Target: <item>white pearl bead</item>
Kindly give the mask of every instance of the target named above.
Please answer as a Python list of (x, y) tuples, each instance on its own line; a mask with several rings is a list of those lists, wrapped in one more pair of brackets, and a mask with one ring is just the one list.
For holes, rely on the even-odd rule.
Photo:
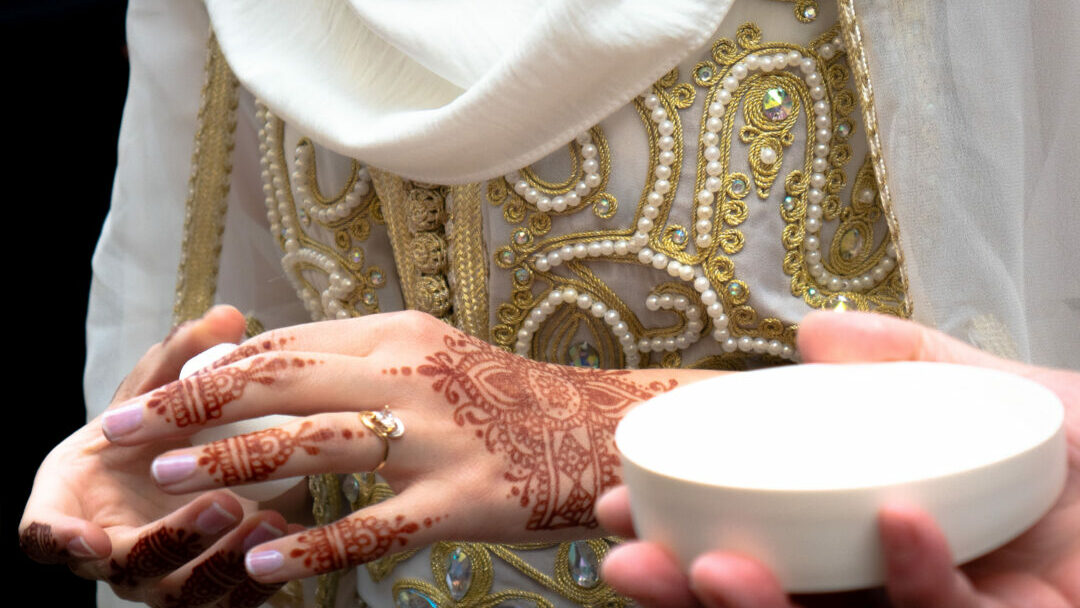
[(666, 310), (670, 310), (673, 306), (673, 298), (670, 293), (666, 293), (659, 296), (659, 302), (660, 308)]
[(809, 205), (807, 208), (806, 214), (808, 218), (820, 219), (823, 214), (823, 210), (821, 206), (815, 204), (813, 205)]
[(804, 240), (804, 248), (810, 251), (814, 251), (818, 250), (820, 246), (820, 242), (818, 237), (814, 236), (807, 236)]
[(650, 343), (650, 347), (652, 351), (662, 351), (664, 347), (664, 343), (662, 338), (656, 337), (651, 339)]
[(589, 186), (583, 181), (579, 181), (575, 187), (575, 191), (580, 197), (584, 197), (588, 195), (591, 190)]
[(575, 257), (580, 259), (588, 256), (588, 248), (585, 244), (579, 243), (573, 246), (573, 252)]
[(546, 212), (552, 210), (552, 203), (551, 199), (547, 197), (544, 197), (539, 199), (536, 203), (537, 209), (542, 212)]
[(615, 245), (613, 241), (609, 239), (605, 239), (599, 243), (601, 255), (610, 256), (615, 252)]
[(760, 56), (758, 59), (758, 64), (760, 69), (764, 72), (769, 72), (773, 71), (774, 67), (773, 58), (770, 56)]
[(868, 204), (872, 202), (875, 197), (875, 193), (872, 189), (868, 188), (864, 188), (859, 191), (857, 197), (859, 201), (864, 204)]
[(744, 336), (738, 339), (738, 349), (745, 352), (749, 352), (753, 350), (753, 339), (747, 336)]
[(604, 321), (609, 325), (614, 325), (620, 322), (620, 316), (617, 310), (613, 309), (608, 309), (604, 314)]
[(828, 113), (829, 109), (828, 103), (824, 101), (818, 101), (813, 104), (813, 110), (816, 115), (825, 115)]
[(709, 289), (710, 284), (707, 278), (703, 276), (699, 276), (694, 279), (693, 285), (696, 291), (700, 293), (705, 291)]
[(651, 351), (650, 345), (650, 341), (644, 338), (639, 340), (637, 344), (637, 349), (641, 352), (645, 353)]
[(559, 253), (561, 257), (564, 261), (568, 261), (574, 259), (575, 253), (573, 247), (569, 245), (564, 245), (559, 249)]
[(575, 288), (570, 287), (563, 290), (562, 295), (562, 300), (566, 303), (575, 303), (579, 294)]
[(590, 309), (590, 312), (593, 316), (598, 318), (602, 317), (605, 313), (607, 309), (606, 305), (601, 302), (594, 302)]
[(820, 73), (815, 71), (807, 75), (805, 78), (806, 83), (810, 86), (814, 86), (821, 85), (823, 81)]
[(695, 243), (698, 248), (708, 248), (711, 244), (711, 237), (708, 233), (704, 233), (698, 235), (695, 239)]
[(839, 291), (843, 288), (839, 278), (833, 277), (828, 281), (828, 286), (831, 291)]
[(647, 264), (651, 263), (652, 254), (651, 250), (647, 248), (642, 248), (638, 253), (638, 260), (643, 264)]
[(823, 143), (819, 143), (814, 146), (814, 156), (820, 158), (824, 158), (828, 156), (829, 150), (829, 146)]
[(730, 92), (725, 90), (719, 90), (716, 95), (716, 100), (725, 105), (731, 102), (732, 96)]
[(653, 190), (658, 193), (661, 194), (667, 193), (671, 188), (671, 184), (668, 180), (660, 179), (655, 182), (653, 186)]
[(592, 307), (593, 301), (592, 297), (588, 294), (583, 293), (578, 296), (576, 304), (581, 310), (586, 310)]
[(557, 196), (551, 200), (551, 207), (553, 211), (559, 212), (564, 211), (567, 207), (566, 199), (562, 196)]
[(694, 270), (692, 266), (688, 265), (682, 265), (679, 272), (679, 277), (681, 280), (688, 281), (692, 279), (694, 275)]
[(777, 151), (770, 147), (763, 147), (760, 151), (759, 155), (761, 161), (766, 165), (770, 165), (774, 164), (777, 160)]
[(674, 338), (668, 338), (664, 339), (664, 350), (671, 352), (677, 349), (677, 345)]
[(721, 347), (724, 352), (730, 353), (736, 351), (738, 347), (737, 342), (734, 338), (729, 337), (721, 343)]
[(653, 267), (657, 269), (661, 269), (665, 268), (668, 262), (667, 256), (661, 253), (655, 253), (652, 258), (651, 262)]
[(726, 109), (725, 105), (717, 101), (714, 101), (709, 104), (708, 112), (710, 116), (719, 117), (723, 115)]
[(807, 218), (805, 221), (805, 226), (807, 231), (810, 232), (815, 233), (819, 231), (821, 227), (821, 220), (813, 218)]
[(824, 196), (824, 192), (821, 190), (816, 188), (812, 188), (808, 190), (807, 195), (808, 200), (812, 203), (819, 203), (823, 200)]
[(657, 128), (658, 132), (662, 135), (672, 135), (674, 128), (674, 123), (669, 120), (664, 120), (658, 124)]
[(588, 245), (587, 249), (589, 257), (598, 257), (602, 255), (602, 249), (600, 243), (594, 242)]
[(670, 151), (662, 151), (659, 156), (658, 159), (661, 165), (668, 166), (672, 165), (675, 160), (675, 156), (674, 152)]
[(711, 117), (706, 120), (706, 128), (708, 132), (715, 133), (719, 131), (722, 127), (723, 123), (721, 119), (717, 117)]
[(674, 277), (678, 277), (680, 273), (682, 266), (681, 262), (675, 261), (670, 261), (667, 267), (667, 272), (670, 276)]
[(822, 143), (827, 143), (831, 140), (832, 134), (831, 130), (826, 128), (821, 129), (816, 129), (815, 134), (816, 140)]
[(562, 263), (563, 259), (559, 251), (553, 251), (547, 254), (547, 259), (551, 266), (554, 267), (558, 266)]
[(723, 167), (721, 163), (717, 161), (711, 161), (706, 164), (706, 173), (710, 176), (716, 177), (720, 175), (723, 171)]
[(707, 177), (705, 183), (705, 188), (711, 192), (716, 192), (720, 190), (723, 185), (723, 181), (718, 177)]
[(714, 199), (714, 195), (707, 190), (703, 190), (698, 192), (696, 196), (697, 203), (700, 205), (711, 205)]
[(711, 232), (712, 226), (712, 222), (707, 219), (702, 219), (697, 221), (695, 225), (695, 229), (698, 234), (707, 234)]
[(810, 88), (810, 95), (812, 99), (816, 100), (820, 100), (824, 98), (826, 93), (824, 87), (819, 85)]
[(823, 158), (814, 158), (812, 162), (812, 170), (815, 172), (825, 172), (828, 168), (828, 161)]
[(650, 93), (645, 96), (643, 102), (646, 108), (650, 109), (654, 109), (659, 106), (660, 101), (658, 95)]
[(573, 189), (563, 196), (567, 206), (572, 207), (578, 206), (581, 202), (581, 197)]
[(820, 128), (829, 128), (831, 125), (831, 119), (826, 115), (818, 115), (815, 119), (815, 127)]
[(675, 142), (673, 136), (663, 136), (658, 139), (658, 146), (661, 150), (665, 151), (669, 151), (673, 149)]
[(716, 146), (719, 142), (719, 136), (715, 133), (707, 131), (701, 135), (701, 141), (702, 145), (707, 146)]
[(807, 264), (820, 264), (821, 260), (821, 255), (820, 251), (809, 251), (804, 255)]
[[(585, 176), (584, 182), (588, 188), (594, 188), (599, 186), (602, 180), (601, 176), (594, 174), (589, 174)], [(578, 194), (581, 195), (581, 193)]]
[(717, 303), (711, 306), (709, 312), (713, 313), (712, 306), (716, 307), (719, 311), (714, 315), (710, 314), (710, 317), (713, 321), (714, 327), (721, 329), (726, 329), (728, 326), (729, 320), (726, 314), (722, 312), (721, 304)]
[(676, 347), (676, 349), (684, 349), (688, 347), (689, 343), (687, 339), (684, 335), (679, 335), (674, 338)]
[(712, 217), (713, 211), (713, 207), (709, 205), (703, 205), (696, 208), (697, 216), (702, 219), (707, 219)]
[(731, 72), (734, 77), (740, 80), (744, 79), (748, 74), (748, 70), (746, 64), (741, 62), (733, 66)]
[(802, 60), (802, 56), (800, 52), (795, 50), (792, 50), (787, 53), (787, 61), (788, 65), (796, 66), (800, 64)]
[(647, 297), (645, 303), (646, 308), (651, 311), (655, 311), (659, 310), (660, 306), (660, 298), (654, 294)]
[(753, 347), (754, 352), (761, 353), (765, 352), (768, 346), (768, 342), (763, 338), (758, 338), (754, 340)]
[[(614, 241), (612, 245), (613, 252), (617, 255), (622, 256), (629, 254), (629, 242), (625, 240), (619, 239), (621, 240)], [(606, 253), (606, 255), (610, 255), (610, 253)]]
[(805, 74), (809, 74), (816, 70), (816, 66), (814, 60), (810, 58), (803, 58), (800, 62), (799, 67), (801, 72)]
[(745, 60), (748, 70), (753, 70), (759, 68), (759, 57), (755, 55), (748, 55)]
[(667, 118), (667, 114), (665, 109), (658, 106), (653, 109), (651, 113), (651, 119), (655, 122), (659, 123)]
[(707, 146), (704, 150), (703, 154), (707, 161), (716, 161), (720, 159), (721, 153), (719, 147), (715, 146)]
[(550, 264), (546, 256), (538, 256), (534, 261), (534, 266), (538, 271), (545, 272), (550, 269)]
[(810, 185), (815, 188), (823, 188), (826, 183), (826, 176), (822, 173), (812, 173), (810, 177)]
[(708, 289), (701, 293), (701, 302), (707, 306), (718, 302), (718, 295), (713, 289)]
[(654, 174), (657, 178), (662, 179), (667, 179), (671, 176), (672, 172), (671, 167), (663, 165), (658, 165), (654, 170)]
[(825, 59), (831, 59), (835, 54), (835, 49), (832, 44), (827, 43), (822, 45), (819, 49), (819, 54)]

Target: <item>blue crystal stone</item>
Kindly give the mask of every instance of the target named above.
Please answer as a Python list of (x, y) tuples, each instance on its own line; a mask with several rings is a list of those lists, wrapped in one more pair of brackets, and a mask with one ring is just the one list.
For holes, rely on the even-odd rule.
[(587, 342), (580, 342), (569, 347), (568, 352), (571, 366), (598, 368), (600, 364), (600, 359), (598, 350)]
[(675, 243), (680, 245), (685, 243), (687, 239), (687, 231), (680, 227), (673, 230), (672, 235), (672, 241)]
[(583, 588), (593, 588), (599, 583), (599, 561), (593, 548), (585, 541), (575, 541), (570, 544), (567, 558), (571, 577), (575, 584)]
[(471, 558), (461, 547), (456, 547), (447, 557), (445, 581), (451, 596), (455, 601), (461, 601), (467, 593), (472, 582), (473, 572)]
[(399, 590), (395, 597), (395, 608), (439, 608), (433, 600), (423, 593), (415, 589), (407, 588)]

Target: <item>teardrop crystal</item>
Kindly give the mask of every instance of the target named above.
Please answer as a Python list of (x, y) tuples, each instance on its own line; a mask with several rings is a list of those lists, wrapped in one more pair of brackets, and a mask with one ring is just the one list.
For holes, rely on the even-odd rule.
[(576, 584), (583, 588), (593, 588), (599, 583), (599, 561), (593, 548), (585, 541), (575, 541), (570, 544), (567, 558), (571, 577)]
[(460, 547), (456, 547), (446, 558), (446, 569), (445, 582), (452, 598), (456, 601), (462, 600), (468, 592), (473, 576), (473, 571), (471, 559), (467, 553)]

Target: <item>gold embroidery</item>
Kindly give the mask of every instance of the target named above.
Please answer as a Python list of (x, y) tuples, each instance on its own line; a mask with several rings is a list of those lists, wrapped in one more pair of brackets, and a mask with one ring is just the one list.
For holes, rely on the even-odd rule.
[[(294, 159), (295, 171), (290, 179), (284, 148), (284, 123), (260, 103), (256, 114), (264, 122), (259, 134), (265, 180), (267, 214), (274, 234), (283, 251), (282, 266), (314, 319), (340, 318), (380, 312), (377, 291), (387, 285), (384, 271), (378, 265), (367, 265), (362, 243), (370, 237), (373, 223), (383, 223), (381, 204), (371, 187), (367, 169), (352, 160), (347, 180), (335, 195), (327, 196), (319, 187), (313, 143), (302, 137), (297, 145)], [(322, 243), (315, 231), (323, 231), (333, 235), (332, 244)], [(309, 278), (311, 274), (324, 276), (325, 286), (316, 286)]]
[(901, 313), (905, 317), (910, 317), (913, 313), (913, 302), (906, 288), (909, 284), (903, 251), (903, 242), (898, 221), (894, 213), (874, 101), (874, 97), (862, 32), (856, 14), (853, 0), (839, 0), (839, 9), (841, 30), (847, 47), (852, 50), (849, 53), (849, 63), (853, 72), (855, 85), (858, 92), (870, 153), (874, 168), (881, 204), (892, 240), (896, 245), (896, 259), (899, 282), (903, 289)]
[[(310, 493), (313, 499), (313, 513), (316, 525), (326, 525), (335, 521), (344, 515), (344, 507), (340, 491), (340, 483), (337, 475), (333, 474), (312, 475), (308, 479)], [(315, 599), (318, 608), (333, 608), (335, 605), (339, 581), (343, 573), (339, 571), (318, 575)]]
[(483, 237), (482, 204), (479, 184), (452, 187), (450, 191), (451, 208), (450, 221), (445, 228), (450, 248), (450, 269), (449, 282), (453, 293), (455, 314), (458, 328), (471, 335), (486, 341), (490, 340), (489, 298), (486, 248)]
[(817, 0), (779, 0), (779, 1), (793, 4), (793, 11), (796, 18), (803, 23), (810, 23), (814, 21), (818, 15), (818, 4)]
[(205, 74), (191, 163), (192, 167), (185, 217), (173, 315), (174, 324), (200, 317), (213, 304), (232, 166), (231, 156), (234, 146), (238, 82), (228, 65), (212, 32), (208, 44)]

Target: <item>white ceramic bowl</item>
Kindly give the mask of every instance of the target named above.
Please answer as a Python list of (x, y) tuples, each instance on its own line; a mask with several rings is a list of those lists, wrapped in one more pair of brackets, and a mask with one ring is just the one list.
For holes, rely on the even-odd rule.
[(960, 564), (1008, 542), (1040, 518), (1060, 495), (1067, 472), (1063, 406), (1054, 394), (1038, 384), (1010, 374), (965, 366), (924, 363), (892, 363), (868, 365), (803, 365), (734, 374), (688, 385), (657, 397), (629, 412), (615, 432), (637, 534), (668, 547), (685, 569), (700, 553), (725, 549), (756, 558), (771, 567), (789, 592), (822, 592), (868, 587), (883, 583), (884, 573), (875, 520), (878, 509), (889, 501), (918, 506), (937, 518)]

